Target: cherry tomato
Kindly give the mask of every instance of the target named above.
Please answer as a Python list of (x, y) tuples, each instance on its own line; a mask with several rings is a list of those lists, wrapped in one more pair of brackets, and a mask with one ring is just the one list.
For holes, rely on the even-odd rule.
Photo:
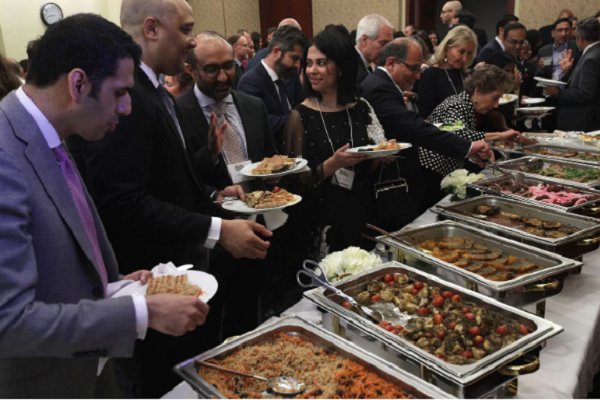
[(371, 302), (376, 303), (380, 301), (381, 301), (381, 296), (377, 294), (377, 295), (372, 296), (371, 298)]
[(519, 325), (518, 328), (519, 332), (523, 335), (525, 335), (529, 334), (528, 328), (523, 325)]
[(420, 315), (427, 315), (429, 314), (429, 310), (425, 307), (422, 307), (418, 309), (417, 313)]
[(474, 358), (473, 357), (473, 353), (469, 351), (464, 351), (463, 353), (462, 351), (462, 356), (463, 356), (468, 359)]
[(414, 288), (418, 290), (421, 290), (423, 288), (423, 284), (419, 282), (414, 282), (413, 285)]
[(394, 331), (396, 331), (398, 333), (402, 331), (403, 331), (404, 327), (402, 326), (395, 326), (393, 327)]
[(395, 287), (397, 284), (397, 282), (396, 282), (392, 280), (392, 281), (387, 282), (388, 286), (393, 287)]
[(437, 333), (439, 339), (442, 340), (444, 339), (445, 335), (446, 334), (442, 331), (439, 331), (438, 334)]
[(394, 280), (398, 280), (398, 278), (402, 275), (398, 273), (395, 274), (393, 274), (393, 276)]
[(419, 290), (415, 289), (413, 289), (411, 293), (413, 293), (411, 294), (416, 296), (417, 294), (418, 296)]
[(447, 313), (444, 311), (442, 311), (441, 314), (444, 318), (445, 317), (447, 316)]
[(464, 306), (461, 310), (462, 313), (465, 314), (469, 313), (469, 310), (465, 307)]
[(281, 190), (280, 189), (279, 187), (275, 187), (273, 190), (273, 193), (277, 193)]
[(447, 327), (450, 330), (454, 330), (456, 326), (456, 323), (454, 322), (450, 322)]
[(439, 314), (435, 314), (433, 318), (434, 324), (438, 325), (442, 324), (443, 320), (443, 316)]
[(476, 336), (473, 341), (474, 345), (478, 347), (482, 345), (484, 341), (484, 338), (481, 336)]
[(350, 308), (353, 306), (348, 302), (346, 301), (342, 303), (342, 306), (346, 308)]
[(436, 298), (438, 299), (434, 299), (433, 304), (435, 307), (439, 308), (443, 307), (444, 303), (444, 299), (442, 298)]
[(430, 339), (433, 338), (434, 335), (432, 333), (428, 332), (425, 334), (426, 338)]
[(481, 332), (480, 328), (475, 326), (468, 329), (468, 333), (474, 336), (478, 336), (482, 333)]
[(460, 302), (461, 298), (460, 295), (455, 295), (453, 296), (452, 297), (452, 301), (455, 302)]
[(465, 318), (469, 320), (473, 320), (475, 318), (475, 314), (471, 313), (466, 313), (465, 316)]
[(387, 282), (389, 282), (393, 280), (394, 279), (392, 275), (385, 275), (384, 277), (384, 281)]
[(379, 325), (390, 325), (392, 324), (388, 321), (384, 321), (386, 320), (382, 321)]
[(505, 326), (499, 326), (497, 329), (497, 333), (502, 334), (500, 335), (505, 335), (509, 333), (509, 331), (507, 327)]
[(444, 292), (443, 292), (442, 296), (445, 298), (451, 298), (455, 295), (452, 292), (448, 291)]
[(439, 354), (435, 354), (436, 357), (440, 359), (444, 358)]
[(391, 327), (393, 326), (388, 325), (383, 328), (390, 332), (394, 332), (393, 328)]

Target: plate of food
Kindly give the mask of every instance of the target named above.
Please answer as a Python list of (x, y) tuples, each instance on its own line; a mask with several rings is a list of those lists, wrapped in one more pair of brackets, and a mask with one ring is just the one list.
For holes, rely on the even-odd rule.
[(534, 79), (538, 81), (538, 86), (560, 86), (568, 84), (565, 82), (548, 79), (539, 77), (534, 77)]
[(592, 131), (594, 132), (589, 132), (582, 135), (577, 136), (578, 141), (579, 140), (586, 145), (594, 147), (597, 147), (600, 142), (600, 131)]
[(551, 111), (555, 109), (555, 107), (526, 107), (524, 108), (519, 108), (518, 107), (517, 112), (524, 114), (544, 114)]
[(223, 208), (229, 211), (242, 214), (262, 214), (268, 212), (285, 208), (297, 204), (302, 200), (301, 196), (295, 195), (288, 192), (284, 189), (276, 188), (272, 191), (256, 191), (245, 194), (245, 201), (239, 200), (228, 201), (223, 204)]
[(452, 132), (453, 131), (457, 131), (465, 128), (464, 123), (460, 120), (453, 122), (438, 123), (434, 123), (433, 125), (444, 131), (448, 131)]
[(378, 145), (374, 145), (364, 146), (353, 148), (346, 150), (347, 153), (356, 153), (363, 154), (367, 155), (372, 158), (386, 157), (397, 153), (402, 150), (412, 147), (412, 145), (408, 143), (397, 143), (394, 141), (383, 141)]
[(527, 105), (531, 105), (543, 103), (547, 100), (544, 98), (523, 98), (522, 101), (524, 103)]
[(277, 155), (263, 159), (263, 161), (254, 163), (246, 166), (240, 171), (241, 174), (248, 177), (255, 177), (268, 178), (281, 176), (289, 174), (297, 173), (308, 164), (307, 160), (299, 158), (292, 158), (282, 155)]
[(514, 94), (506, 94), (502, 96), (502, 97), (499, 101), (499, 105), (503, 105), (511, 103), (517, 100), (518, 100), (518, 96)]

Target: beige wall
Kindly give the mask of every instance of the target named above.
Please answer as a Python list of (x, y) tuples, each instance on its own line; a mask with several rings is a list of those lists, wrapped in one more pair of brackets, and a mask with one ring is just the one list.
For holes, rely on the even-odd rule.
[(516, 8), (517, 14), (524, 25), (529, 29), (538, 29), (542, 27), (553, 23), (556, 19), (562, 9), (567, 8), (571, 10), (580, 20), (587, 17), (592, 17), (600, 8), (600, 0), (570, 0), (566, 2), (563, 0), (517, 0)]
[(260, 21), (259, 0), (188, 0), (194, 10), (195, 26), (194, 30), (196, 33), (207, 30), (211, 30), (219, 32), (227, 37), (234, 34), (240, 29), (246, 29), (250, 31), (260, 31)]

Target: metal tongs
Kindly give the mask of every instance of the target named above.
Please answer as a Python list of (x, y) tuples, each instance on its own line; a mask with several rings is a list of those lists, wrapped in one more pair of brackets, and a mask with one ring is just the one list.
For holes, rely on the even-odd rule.
[[(300, 286), (305, 288), (318, 287), (323, 287), (331, 291), (352, 305), (352, 308), (356, 310), (358, 314), (371, 320), (378, 324), (383, 321), (383, 316), (379, 312), (357, 303), (352, 297), (347, 295), (332, 285), (328, 280), (325, 273), (318, 263), (311, 260), (305, 260), (303, 263), (303, 270), (297, 271), (297, 281)], [(310, 283), (306, 284), (301, 281), (302, 276), (308, 277), (310, 279)], [(308, 266), (311, 265), (314, 269)]]

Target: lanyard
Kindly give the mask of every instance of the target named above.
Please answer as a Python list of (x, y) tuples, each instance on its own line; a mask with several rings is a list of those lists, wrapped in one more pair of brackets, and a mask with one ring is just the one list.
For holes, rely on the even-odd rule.
[[(328, 133), (321, 109), (319, 103), (318, 98), (316, 102), (320, 113), (320, 114), (327, 137), (332, 149), (332, 152), (335, 154), (336, 151), (332, 143), (332, 141)], [(350, 116), (347, 105), (345, 107), (347, 112), (349, 121), (350, 129), (350, 136), (351, 148), (355, 147), (354, 146), (353, 137), (353, 132), (351, 116)]]

